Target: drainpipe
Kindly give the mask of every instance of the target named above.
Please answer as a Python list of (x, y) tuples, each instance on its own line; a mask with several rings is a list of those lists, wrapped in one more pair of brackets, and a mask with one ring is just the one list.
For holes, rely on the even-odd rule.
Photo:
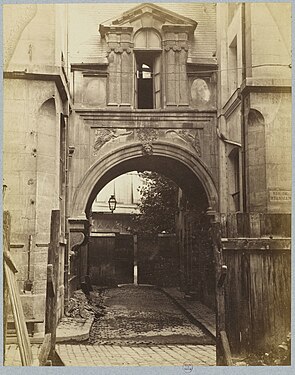
[[(245, 108), (245, 100), (244, 93), (242, 92), (240, 93), (241, 99), (241, 123), (242, 145), (242, 203), (242, 208), (243, 212), (246, 212), (248, 207), (247, 196), (246, 168), (246, 157), (245, 153), (246, 143), (246, 131), (245, 127), (246, 127), (244, 116)], [(246, 81), (246, 48), (245, 25), (245, 3), (242, 3), (241, 21), (242, 25), (242, 82)]]
[[(229, 139), (225, 137), (223, 133), (221, 133), (218, 122), (217, 123), (216, 132), (219, 139), (223, 141), (223, 142), (240, 148), (242, 147), (241, 143), (235, 141), (229, 140)], [(225, 115), (220, 115), (223, 116)]]

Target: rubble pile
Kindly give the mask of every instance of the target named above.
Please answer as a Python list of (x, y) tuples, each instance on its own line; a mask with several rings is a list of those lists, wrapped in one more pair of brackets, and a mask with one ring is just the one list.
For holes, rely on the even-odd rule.
[(268, 352), (260, 354), (254, 354), (250, 355), (242, 360), (235, 361), (235, 366), (287, 366), (291, 364), (291, 333), (289, 333), (286, 338), (286, 340), (279, 345)]
[(69, 299), (68, 310), (66, 314), (67, 317), (76, 318), (81, 318), (86, 319), (90, 317), (98, 317), (104, 314), (103, 297), (102, 295), (103, 291), (99, 289), (98, 290), (94, 290), (87, 295), (80, 289), (74, 292), (73, 296)]

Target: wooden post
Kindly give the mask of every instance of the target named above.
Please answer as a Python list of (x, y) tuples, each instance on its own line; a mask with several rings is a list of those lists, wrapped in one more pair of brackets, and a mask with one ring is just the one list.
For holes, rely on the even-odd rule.
[(51, 214), (51, 219), (50, 242), (48, 252), (47, 284), (46, 301), (45, 328), (45, 334), (51, 333), (51, 339), (50, 352), (49, 356), (52, 360), (55, 355), (56, 332), (57, 324), (57, 308), (58, 286), (59, 264), (60, 220), (60, 210), (53, 210)]
[(226, 267), (223, 263), (222, 251), (221, 236), (221, 232), (220, 223), (214, 220), (211, 224), (211, 229), (213, 250), (215, 262), (216, 286), (216, 365), (232, 365), (230, 350), (226, 333), (225, 328), (225, 309), (224, 286), (224, 282), (226, 274)]

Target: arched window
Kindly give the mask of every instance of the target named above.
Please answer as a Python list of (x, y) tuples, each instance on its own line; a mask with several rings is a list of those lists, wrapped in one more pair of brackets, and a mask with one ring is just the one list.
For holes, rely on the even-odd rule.
[(136, 68), (135, 66), (136, 73), (135, 98), (136, 107), (139, 109), (144, 109), (161, 108), (161, 94), (160, 90), (161, 86), (161, 78), (160, 74), (161, 66), (161, 37), (152, 29), (143, 29), (136, 34), (134, 38), (134, 47)]

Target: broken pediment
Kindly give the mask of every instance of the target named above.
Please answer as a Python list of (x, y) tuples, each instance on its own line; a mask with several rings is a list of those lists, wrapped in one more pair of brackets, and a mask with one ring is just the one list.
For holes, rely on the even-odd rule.
[(116, 17), (105, 22), (99, 26), (99, 32), (103, 38), (107, 32), (118, 30), (126, 30), (131, 28), (134, 33), (141, 28), (154, 28), (160, 31), (164, 29), (168, 29), (171, 27), (176, 28), (180, 28), (190, 34), (192, 34), (197, 26), (197, 22), (189, 18), (185, 17), (154, 4), (148, 3), (143, 3), (125, 12), (118, 17)]

